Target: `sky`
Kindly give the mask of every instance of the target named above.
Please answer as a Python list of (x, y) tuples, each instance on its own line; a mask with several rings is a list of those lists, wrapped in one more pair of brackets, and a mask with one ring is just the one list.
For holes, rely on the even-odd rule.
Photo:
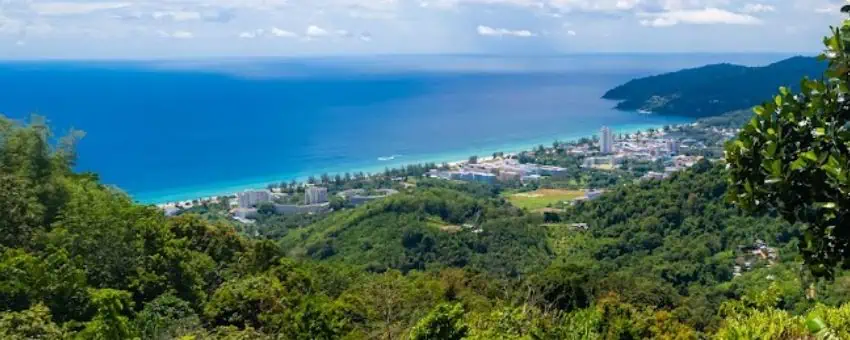
[(0, 0), (0, 59), (118, 59), (264, 56), (329, 56), (407, 54), (525, 54), (713, 52), (786, 52), (815, 54), (821, 50), (821, 37), (828, 33), (828, 28), (844, 19), (838, 11), (844, 0), (238, 0)]

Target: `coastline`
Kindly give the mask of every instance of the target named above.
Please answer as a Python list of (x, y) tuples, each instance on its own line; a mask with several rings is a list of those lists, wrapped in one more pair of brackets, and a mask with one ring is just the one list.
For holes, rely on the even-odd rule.
[[(241, 179), (226, 183), (211, 184), (203, 187), (176, 188), (165, 191), (135, 194), (129, 194), (138, 203), (163, 206), (171, 203), (231, 195), (249, 189), (265, 188), (269, 184), (292, 180), (303, 182), (310, 176), (317, 176), (323, 173), (333, 175), (348, 172), (354, 172), (375, 173), (382, 172), (387, 168), (396, 168), (411, 164), (434, 163), (438, 164), (447, 163), (451, 164), (463, 162), (473, 155), (482, 158), (491, 156), (495, 152), (516, 153), (527, 151), (540, 145), (549, 145), (556, 140), (566, 142), (596, 135), (597, 130), (577, 132), (565, 135), (541, 137), (531, 140), (507, 142), (498, 145), (476, 146), (464, 149), (426, 155), (395, 155), (392, 160), (382, 161), (377, 159), (359, 164), (345, 164), (337, 167), (317, 169), (308, 173), (270, 175), (262, 178)], [(653, 128), (660, 128), (666, 125), (672, 125), (689, 123), (696, 120), (686, 117), (671, 117), (670, 121), (663, 124), (629, 124), (608, 126), (616, 133), (633, 133)]]

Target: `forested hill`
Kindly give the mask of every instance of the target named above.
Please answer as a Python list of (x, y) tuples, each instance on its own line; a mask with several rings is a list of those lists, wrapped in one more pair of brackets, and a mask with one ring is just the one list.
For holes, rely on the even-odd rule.
[(607, 92), (602, 98), (620, 101), (615, 108), (628, 111), (645, 110), (661, 114), (672, 114), (697, 117), (713, 116), (736, 110), (748, 109), (761, 103), (775, 93), (780, 85), (796, 89), (803, 77), (820, 78), (827, 65), (813, 57), (794, 57), (762, 67), (750, 67), (728, 64), (711, 65), (632, 80)]

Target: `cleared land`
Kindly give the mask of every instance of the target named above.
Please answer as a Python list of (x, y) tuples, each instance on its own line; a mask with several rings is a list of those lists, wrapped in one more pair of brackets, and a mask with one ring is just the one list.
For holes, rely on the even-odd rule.
[(553, 189), (540, 189), (532, 192), (520, 193), (511, 194), (507, 196), (508, 200), (517, 207), (533, 210), (544, 208), (552, 204), (564, 201), (572, 201), (585, 195), (585, 191), (577, 190)]

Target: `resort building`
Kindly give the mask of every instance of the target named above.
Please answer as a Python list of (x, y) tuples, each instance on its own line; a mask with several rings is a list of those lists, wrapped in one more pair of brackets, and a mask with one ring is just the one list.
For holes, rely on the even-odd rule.
[(328, 195), (327, 188), (321, 187), (312, 186), (305, 189), (305, 204), (308, 205), (319, 204), (323, 203), (328, 202)]
[(364, 204), (374, 200), (385, 198), (398, 193), (398, 191), (393, 189), (379, 189), (375, 190), (373, 194), (369, 194), (366, 190), (362, 189), (350, 189), (338, 193), (338, 197), (339, 196), (345, 199), (352, 205), (356, 207)]
[(237, 198), (240, 208), (249, 208), (256, 207), (258, 204), (271, 201), (271, 195), (269, 191), (263, 190), (247, 190), (237, 194)]

